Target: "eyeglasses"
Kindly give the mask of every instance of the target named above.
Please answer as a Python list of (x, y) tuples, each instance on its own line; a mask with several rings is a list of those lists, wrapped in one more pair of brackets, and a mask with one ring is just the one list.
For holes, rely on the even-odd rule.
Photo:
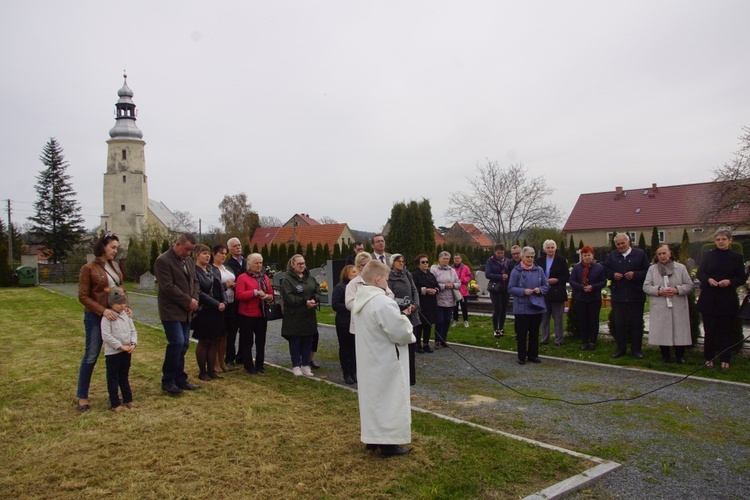
[(418, 263), (422, 264), (429, 264), (429, 261), (425, 260), (423, 260)]

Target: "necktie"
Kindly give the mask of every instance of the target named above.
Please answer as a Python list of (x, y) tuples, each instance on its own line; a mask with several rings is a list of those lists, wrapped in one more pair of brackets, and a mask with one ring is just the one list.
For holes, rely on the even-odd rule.
[(385, 259), (383, 255), (380, 256), (380, 261), (383, 263), (385, 263)]

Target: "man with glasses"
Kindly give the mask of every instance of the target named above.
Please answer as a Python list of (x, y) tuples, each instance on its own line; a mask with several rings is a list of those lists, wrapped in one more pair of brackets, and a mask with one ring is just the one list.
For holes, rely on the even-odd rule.
[(372, 259), (380, 262), (386, 265), (390, 262), (391, 254), (385, 252), (386, 243), (383, 234), (377, 234), (371, 240), (373, 248)]
[(184, 359), (189, 347), (191, 314), (198, 309), (198, 287), (194, 264), (190, 256), (196, 244), (196, 239), (191, 233), (182, 234), (173, 246), (157, 258), (154, 265), (154, 270), (158, 285), (157, 301), (159, 316), (164, 328), (168, 343), (166, 348), (163, 366), (162, 389), (171, 394), (179, 394), (186, 390), (190, 391), (200, 389), (200, 386), (193, 385), (188, 382), (188, 377), (184, 370)]
[(355, 259), (357, 255), (363, 251), (364, 251), (364, 246), (362, 242), (358, 241), (357, 240), (354, 244), (354, 254), (348, 256), (346, 260), (345, 265), (355, 265)]

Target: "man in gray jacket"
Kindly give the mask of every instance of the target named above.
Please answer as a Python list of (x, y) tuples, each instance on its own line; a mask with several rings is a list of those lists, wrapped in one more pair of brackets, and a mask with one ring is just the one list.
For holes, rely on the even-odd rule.
[(176, 243), (168, 250), (159, 256), (155, 262), (154, 269), (158, 286), (158, 294), (157, 299), (159, 315), (163, 325), (168, 342), (163, 365), (162, 389), (171, 394), (179, 394), (186, 390), (197, 390), (201, 387), (189, 383), (184, 368), (184, 359), (189, 346), (190, 332), (190, 316), (198, 307), (198, 288), (194, 263), (189, 257), (197, 242), (192, 234), (186, 233), (179, 237)]

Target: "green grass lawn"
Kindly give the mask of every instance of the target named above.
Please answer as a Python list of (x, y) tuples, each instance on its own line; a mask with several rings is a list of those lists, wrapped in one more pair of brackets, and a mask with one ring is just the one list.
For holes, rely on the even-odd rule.
[[(238, 370), (224, 374), (223, 379), (205, 383), (203, 390), (171, 398), (160, 391), (160, 374), (165, 342), (163, 332), (138, 323), (139, 344), (134, 353), (130, 379), (137, 408), (117, 413), (110, 412), (105, 385), (105, 363), (102, 355), (94, 372), (91, 389), (92, 412), (78, 414), (74, 401), (78, 368), (83, 351), (82, 307), (73, 299), (38, 288), (0, 289), (0, 341), (5, 349), (0, 361), (0, 485), (5, 498), (70, 498), (114, 496), (132, 498), (390, 498), (521, 498), (593, 466), (590, 462), (421, 413), (413, 413), (413, 454), (386, 460), (365, 452), (359, 440), (359, 420), (356, 394), (333, 385), (294, 377), (289, 372), (268, 367), (266, 375), (251, 377)], [(185, 359), (194, 373), (194, 345)]]

